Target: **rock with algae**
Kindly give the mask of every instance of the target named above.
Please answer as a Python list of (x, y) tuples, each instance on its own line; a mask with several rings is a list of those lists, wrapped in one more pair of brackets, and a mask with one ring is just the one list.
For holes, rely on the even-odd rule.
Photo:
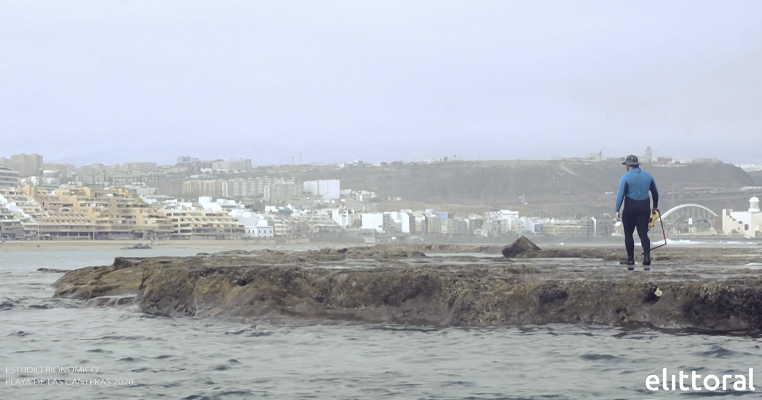
[[(647, 324), (656, 328), (722, 330), (762, 330), (762, 279), (757, 270), (743, 268), (744, 263), (759, 259), (761, 251), (717, 249), (664, 249), (650, 272), (628, 272), (615, 261), (621, 255), (610, 249), (572, 248), (526, 251), (511, 262), (500, 256), (481, 255), (468, 256), (422, 251), (420, 247), (396, 245), (303, 251), (273, 250), (229, 252), (193, 257), (118, 258), (109, 266), (83, 268), (68, 272), (55, 283), (56, 296), (90, 299), (99, 297), (136, 295), (136, 301), (143, 312), (160, 315), (201, 317), (338, 319), (356, 321), (444, 326), (493, 326), (556, 323), (593, 323), (615, 325)], [(555, 259), (547, 258), (549, 254), (564, 255)]]

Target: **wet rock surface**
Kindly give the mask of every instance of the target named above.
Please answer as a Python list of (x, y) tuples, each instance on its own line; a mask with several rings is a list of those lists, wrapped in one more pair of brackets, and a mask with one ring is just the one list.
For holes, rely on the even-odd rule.
[(130, 305), (135, 303), (137, 295), (126, 295), (124, 296), (104, 296), (92, 298), (88, 300), (85, 305), (87, 307), (104, 307), (113, 306)]
[(664, 247), (653, 253), (652, 271), (646, 272), (636, 263), (636, 271), (628, 271), (617, 263), (624, 256), (621, 248), (560, 246), (524, 251), (511, 260), (504, 257), (500, 246), (481, 247), (450, 245), (381, 245), (370, 247), (327, 248), (309, 251), (268, 250), (232, 251), (188, 257), (117, 258), (111, 266), (81, 268), (67, 273), (55, 283), (57, 297), (71, 297), (85, 300), (99, 298), (92, 305), (109, 305), (132, 295), (142, 311), (155, 315), (244, 318), (277, 318), (288, 317), (444, 326), (491, 326), (554, 323), (594, 323), (616, 325), (645, 324), (666, 329), (762, 330), (762, 248), (756, 246), (732, 248)]

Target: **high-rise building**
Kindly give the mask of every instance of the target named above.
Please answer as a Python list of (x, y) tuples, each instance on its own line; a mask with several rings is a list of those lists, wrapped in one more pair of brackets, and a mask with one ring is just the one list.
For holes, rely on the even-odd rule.
[(650, 146), (647, 146), (646, 151), (645, 149), (644, 161), (649, 162), (653, 159), (653, 152)]
[(43, 156), (34, 153), (29, 155), (22, 153), (23, 154), (11, 155), (10, 162), (7, 166), (17, 170), (21, 176), (27, 176), (34, 175), (39, 170), (43, 169)]
[(230, 158), (227, 162), (227, 169), (231, 170), (242, 171), (247, 171), (251, 169), (251, 159)]

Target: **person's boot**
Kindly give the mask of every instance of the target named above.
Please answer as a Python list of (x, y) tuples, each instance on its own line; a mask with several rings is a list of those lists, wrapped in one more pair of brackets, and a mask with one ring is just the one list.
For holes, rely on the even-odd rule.
[(643, 264), (644, 266), (644, 270), (650, 270), (651, 260), (650, 255), (650, 251), (645, 251), (644, 254)]
[(628, 255), (627, 259), (625, 260), (620, 261), (620, 265), (626, 265), (629, 267), (626, 269), (630, 270), (634, 270), (634, 256), (632, 256)]

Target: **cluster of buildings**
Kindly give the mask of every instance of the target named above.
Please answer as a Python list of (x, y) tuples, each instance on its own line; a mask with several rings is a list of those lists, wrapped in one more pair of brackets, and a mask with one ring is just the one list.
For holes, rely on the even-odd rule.
[[(7, 169), (18, 173), (18, 180), (15, 184), (46, 184), (51, 187), (72, 182), (78, 182), (85, 185), (103, 185), (118, 186), (135, 184), (182, 180), (192, 174), (205, 173), (238, 173), (250, 171), (252, 167), (251, 159), (232, 158), (227, 160), (218, 159), (214, 160), (202, 160), (187, 156), (178, 157), (176, 165), (159, 165), (154, 162), (132, 162), (114, 165), (107, 165), (96, 163), (78, 168), (71, 164), (49, 163), (44, 162), (43, 156), (35, 153), (30, 155), (24, 153), (10, 156), (10, 158), (0, 157), (0, 167), (4, 167), (2, 175), (8, 175)], [(9, 182), (0, 181), (0, 186)]]
[(245, 172), (252, 169), (252, 163), (251, 159), (232, 158), (227, 160), (218, 159), (214, 160), (202, 160), (196, 157), (184, 156), (178, 156), (176, 166), (186, 170), (189, 174), (204, 173), (222, 173)]
[[(652, 147), (648, 146), (642, 154), (636, 154), (638, 157), (640, 162), (646, 164), (663, 167), (668, 167), (672, 166), (677, 167), (684, 166), (688, 163), (685, 159), (678, 157), (673, 157), (655, 156)], [(612, 161), (624, 161), (624, 157), (620, 157), (606, 158), (602, 151), (594, 153), (590, 153), (589, 156), (584, 158), (576, 157), (563, 158), (564, 160), (573, 161), (591, 162)], [(719, 160), (713, 159), (694, 159), (693, 162), (719, 162)]]
[(198, 179), (182, 181), (182, 195), (233, 197), (241, 197), (258, 198), (264, 200), (281, 200), (292, 199), (297, 197), (314, 196), (325, 199), (334, 200), (340, 199), (342, 194), (340, 180), (320, 180), (299, 182), (292, 178), (277, 178), (266, 176), (259, 176), (251, 178), (213, 179), (206, 180)]
[(367, 212), (355, 213), (331, 210), (332, 219), (345, 228), (359, 228), (361, 235), (369, 234), (397, 236), (414, 235), (481, 236), (485, 237), (512, 234), (544, 234), (556, 236), (593, 236), (597, 234), (595, 219), (571, 220), (543, 219), (521, 216), (517, 211), (505, 210), (480, 214), (456, 215), (450, 212), (429, 209), (416, 211), (410, 210), (403, 210), (391, 212)]
[[(583, 237), (610, 236), (621, 231), (610, 218), (557, 219), (522, 216), (517, 211), (503, 210), (480, 214), (474, 213), (462, 215), (436, 209), (386, 211), (366, 211), (361, 202), (352, 203), (346, 200), (367, 196), (367, 192), (342, 191), (338, 201), (322, 199), (320, 203), (303, 205), (265, 206), (256, 210), (243, 201), (200, 195), (196, 201), (184, 201), (168, 196), (140, 193), (140, 188), (110, 187), (99, 188), (64, 184), (54, 189), (31, 185), (0, 187), (0, 230), (3, 239), (209, 239), (242, 239), (312, 237), (364, 238), (369, 242), (395, 241), (422, 235), (487, 237), (534, 234), (565, 237)], [(759, 236), (762, 219), (758, 198), (752, 196), (748, 211), (722, 210), (722, 233), (752, 237)], [(711, 220), (708, 226), (713, 230)]]
[(17, 187), (0, 187), (0, 229), (3, 239), (24, 239), (28, 240), (63, 239), (229, 239), (245, 234), (236, 218), (223, 211), (206, 211), (195, 206), (174, 201), (160, 202), (154, 199), (137, 196), (133, 190), (122, 188), (96, 188), (64, 185), (52, 190), (30, 185), (24, 185)]
[(0, 231), (4, 240), (82, 239), (87, 240), (124, 239), (244, 239), (304, 237), (364, 237), (373, 242), (392, 241), (418, 235), (457, 235), (492, 236), (529, 232), (568, 236), (591, 236), (597, 234), (595, 220), (541, 220), (519, 216), (518, 212), (505, 210), (481, 215), (457, 216), (451, 213), (432, 209), (419, 211), (403, 210), (392, 212), (367, 212), (351, 209), (344, 206), (298, 209), (292, 206), (267, 206), (262, 210), (252, 210), (243, 203), (233, 200), (200, 196), (196, 202), (186, 202), (164, 196), (138, 195), (136, 190), (124, 188), (97, 188), (64, 184), (53, 190), (32, 185), (0, 187)]
[[(0, 186), (0, 231), (4, 240), (83, 239), (87, 240), (110, 239), (218, 239), (296, 237), (371, 237), (380, 241), (415, 235), (459, 235), (492, 236), (513, 233), (530, 232), (570, 236), (590, 236), (596, 234), (595, 220), (572, 221), (542, 220), (519, 216), (518, 212), (507, 210), (480, 215), (457, 216), (452, 213), (430, 209), (421, 211), (403, 210), (392, 212), (367, 212), (347, 207), (343, 201), (320, 203), (321, 207), (267, 206), (262, 210), (253, 210), (242, 202), (220, 198), (215, 200), (210, 196), (200, 196), (197, 201), (187, 202), (165, 196), (146, 194), (141, 195), (137, 189), (121, 187), (102, 187), (62, 184), (55, 188), (48, 188), (37, 185)], [(323, 192), (333, 198), (340, 183), (329, 181), (308, 181), (303, 184), (307, 191)], [(368, 194), (344, 191), (345, 195), (364, 196)]]
[(196, 179), (183, 181), (182, 186), (182, 195), (207, 196), (234, 197), (256, 197), (264, 200), (287, 199), (296, 197), (302, 193), (301, 187), (294, 179), (284, 178), (275, 178), (268, 176), (249, 178), (219, 179), (207, 179), (209, 180)]
[[(224, 179), (219, 174), (251, 170), (251, 159), (203, 160), (186, 156), (178, 157), (176, 166), (161, 166), (151, 162), (135, 162), (109, 166), (94, 164), (79, 168), (62, 164), (44, 164), (42, 156), (21, 154), (0, 159), (0, 238), (7, 239), (214, 239), (296, 237), (363, 237), (372, 242), (390, 241), (425, 235), (489, 237), (507, 235), (534, 234), (567, 237), (609, 236), (622, 232), (610, 216), (569, 219), (539, 218), (519, 215), (516, 211), (504, 210), (479, 214), (457, 214), (435, 209), (378, 212), (374, 206), (375, 193), (341, 188), (341, 182), (336, 179), (301, 181), (290, 178), (266, 176)], [(748, 211), (722, 210), (722, 228), (710, 220), (706, 224), (711, 231), (755, 237), (759, 235), (762, 218), (757, 197), (752, 197)], [(168, 179), (182, 179), (182, 199), (156, 194), (150, 183)], [(658, 162), (648, 147), (642, 159)], [(590, 155), (591, 160), (603, 159), (602, 152)], [(679, 232), (680, 227), (673, 225), (670, 229)]]

